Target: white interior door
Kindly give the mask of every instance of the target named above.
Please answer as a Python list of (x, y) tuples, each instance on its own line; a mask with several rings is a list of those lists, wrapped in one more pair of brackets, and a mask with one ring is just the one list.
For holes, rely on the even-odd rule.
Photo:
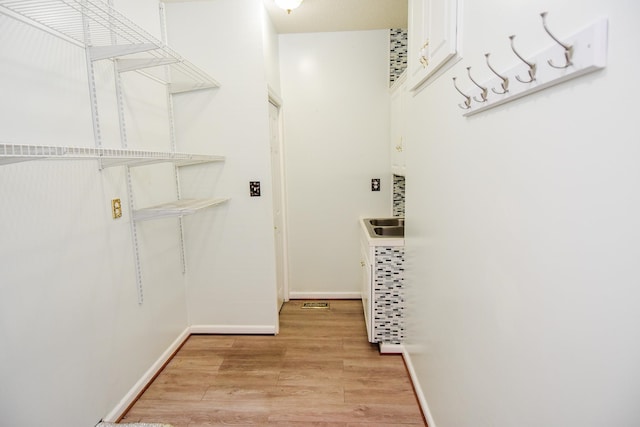
[(287, 289), (286, 241), (285, 237), (284, 204), (284, 189), (283, 170), (282, 145), (280, 128), (279, 107), (270, 101), (269, 107), (270, 138), (273, 193), (273, 207), (276, 265), (277, 297), (277, 306), (279, 311), (285, 300), (288, 300)]

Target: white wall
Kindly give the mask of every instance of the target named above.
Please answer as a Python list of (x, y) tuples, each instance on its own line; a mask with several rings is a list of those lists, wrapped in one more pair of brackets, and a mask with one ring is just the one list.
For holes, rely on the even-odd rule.
[[(638, 269), (640, 226), (640, 177), (636, 95), (640, 86), (637, 76), (640, 5), (626, 0), (564, 0), (555, 2), (490, 0), (483, 2), (464, 1), (463, 38), (464, 60), (413, 99), (407, 153), (407, 270), (409, 288), (407, 318), (409, 352), (436, 427), (495, 426), (640, 426), (640, 328), (640, 273)], [(467, 65), (487, 74), (483, 53), (490, 51), (496, 67), (505, 69), (518, 61), (509, 50), (508, 35), (517, 34), (519, 51), (531, 54), (553, 43), (543, 31), (538, 13), (548, 9), (550, 26), (561, 38), (604, 15), (610, 18), (608, 65), (607, 69), (466, 119), (456, 104), (463, 101), (452, 86), (451, 76), (465, 77)]]
[[(292, 296), (315, 292), (333, 294), (358, 292), (360, 280), (358, 218), (370, 215), (391, 216), (391, 186), (388, 143), (389, 124), (388, 66), (389, 50), (388, 30), (372, 31), (280, 35), (280, 66), (283, 99), (285, 159), (288, 206), (290, 285)], [(382, 192), (370, 192), (371, 178), (382, 178)]]
[(279, 51), (279, 36), (267, 12), (266, 8), (262, 7), (262, 14), (263, 42), (264, 60), (266, 71), (268, 84), (271, 89), (276, 95), (280, 96), (281, 91), (280, 76)]
[[(123, 167), (99, 171), (97, 161), (59, 162), (39, 161), (0, 166), (0, 197), (6, 204), (0, 215), (0, 387), (0, 424), (15, 426), (54, 425), (92, 426), (110, 411), (187, 326), (185, 287), (180, 265), (176, 220), (165, 220), (141, 225), (139, 230), (144, 288), (144, 305), (137, 304), (133, 256)], [(0, 50), (0, 138), (2, 142), (94, 147), (84, 50), (1, 15)], [(124, 76), (124, 86), (130, 146), (168, 150), (164, 87), (143, 81), (137, 76)], [(111, 63), (97, 64), (96, 72), (103, 144), (107, 147), (120, 147)], [(151, 199), (167, 201), (175, 197), (175, 187), (158, 185), (167, 181), (167, 171), (161, 167), (136, 170), (141, 202)], [(122, 2), (123, 10), (155, 34), (159, 28), (157, 1)], [(110, 199), (120, 197), (125, 203), (123, 219), (111, 220)]]
[[(230, 203), (189, 219), (186, 225), (187, 250), (190, 264), (188, 275), (188, 307), (190, 323), (200, 325), (260, 326), (275, 331), (277, 322), (274, 247), (268, 116), (267, 76), (263, 46), (263, 6), (261, 0), (217, 0), (167, 4), (169, 38), (171, 45), (215, 77), (222, 85), (212, 97), (207, 94), (177, 98), (176, 103), (176, 117), (179, 131), (178, 138), (182, 147), (187, 146), (191, 151), (226, 155), (226, 163), (216, 168), (191, 168), (183, 172), (181, 177), (187, 192), (185, 197), (201, 194), (216, 197), (231, 197)], [(249, 197), (249, 181), (262, 181), (262, 197)]]

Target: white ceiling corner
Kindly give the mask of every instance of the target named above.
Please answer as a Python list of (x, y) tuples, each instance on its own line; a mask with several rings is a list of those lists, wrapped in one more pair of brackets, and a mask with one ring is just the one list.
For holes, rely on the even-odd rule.
[(408, 0), (304, 0), (300, 7), (294, 10), (289, 14), (275, 5), (274, 0), (262, 0), (277, 32), (281, 34), (286, 33), (296, 33), (369, 30), (398, 28), (407, 28)]

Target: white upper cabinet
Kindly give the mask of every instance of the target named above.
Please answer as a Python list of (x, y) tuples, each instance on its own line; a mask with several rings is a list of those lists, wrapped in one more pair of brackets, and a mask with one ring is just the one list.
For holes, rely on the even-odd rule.
[(423, 85), (430, 82), (438, 75), (454, 63), (456, 58), (460, 58), (458, 31), (462, 0), (409, 0), (408, 57), (408, 85), (410, 90), (416, 90)]

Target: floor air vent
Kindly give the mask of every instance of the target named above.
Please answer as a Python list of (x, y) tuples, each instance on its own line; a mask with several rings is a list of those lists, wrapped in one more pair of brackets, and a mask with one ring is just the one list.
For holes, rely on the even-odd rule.
[(301, 307), (303, 309), (329, 309), (330, 307), (329, 303), (327, 302), (304, 302)]

